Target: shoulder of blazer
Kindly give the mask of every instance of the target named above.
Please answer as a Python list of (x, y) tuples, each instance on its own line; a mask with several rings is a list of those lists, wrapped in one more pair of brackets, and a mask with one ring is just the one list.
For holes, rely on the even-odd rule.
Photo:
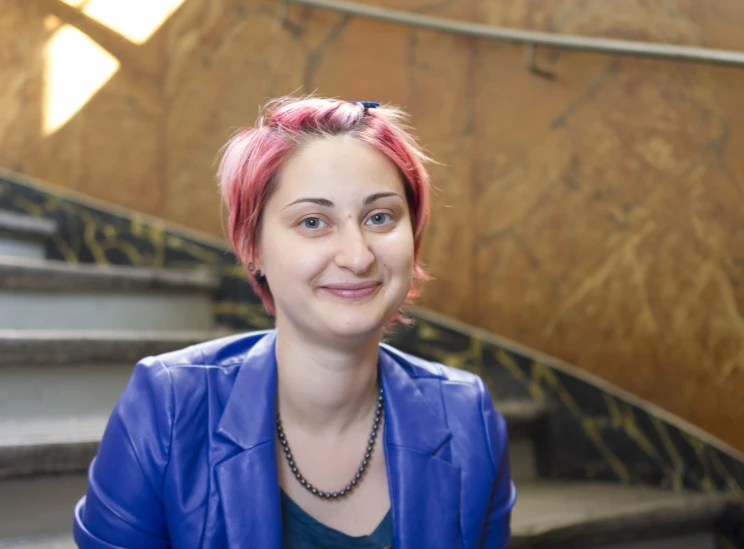
[(427, 360), (399, 350), (387, 344), (381, 344), (382, 349), (407, 371), (412, 378), (436, 378), (445, 382), (458, 383), (470, 385), (480, 385), (480, 377), (471, 372), (449, 366), (436, 362)]
[(428, 395), (428, 402), (442, 409), (448, 428), (456, 424), (457, 430), (453, 434), (461, 441), (466, 441), (467, 451), (460, 454), (460, 460), (466, 455), (470, 463), (480, 470), (491, 468), (491, 474), (495, 474), (496, 468), (493, 450), (495, 444), (500, 447), (504, 447), (504, 436), (496, 436), (492, 434), (493, 429), (490, 425), (496, 416), (496, 425), (503, 426), (503, 419), (493, 406), (489, 391), (481, 377), (471, 372), (424, 359), (401, 351), (384, 344), (382, 349), (399, 365), (405, 370), (422, 392)]
[(154, 358), (167, 368), (179, 366), (194, 366), (231, 367), (244, 363), (249, 352), (259, 341), (272, 332), (271, 330), (241, 333), (207, 341), (174, 351), (159, 355)]

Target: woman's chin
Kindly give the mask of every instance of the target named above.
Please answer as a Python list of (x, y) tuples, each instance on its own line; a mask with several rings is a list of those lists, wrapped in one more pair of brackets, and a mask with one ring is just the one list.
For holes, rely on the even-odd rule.
[(337, 337), (356, 338), (361, 338), (377, 336), (395, 313), (395, 309), (389, 312), (388, 308), (376, 307), (359, 307), (354, 310), (334, 310), (324, 317), (326, 328)]
[(374, 317), (375, 318), (357, 316), (353, 318), (338, 318), (328, 324), (329, 331), (338, 337), (350, 339), (360, 339), (376, 336), (387, 322), (388, 318)]

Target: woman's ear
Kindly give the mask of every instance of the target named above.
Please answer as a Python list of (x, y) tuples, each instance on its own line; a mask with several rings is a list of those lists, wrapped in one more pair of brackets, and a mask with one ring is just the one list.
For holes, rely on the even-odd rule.
[(260, 286), (266, 285), (266, 278), (265, 274), (262, 269), (260, 263), (252, 261), (248, 263), (248, 269), (255, 278), (256, 283)]
[(257, 255), (251, 254), (246, 258), (247, 260), (245, 264), (248, 271), (258, 277), (263, 276), (263, 271), (260, 259)]
[(248, 271), (256, 275), (256, 276), (260, 276), (261, 275), (263, 271), (260, 265), (260, 264), (252, 262), (248, 262), (247, 267)]

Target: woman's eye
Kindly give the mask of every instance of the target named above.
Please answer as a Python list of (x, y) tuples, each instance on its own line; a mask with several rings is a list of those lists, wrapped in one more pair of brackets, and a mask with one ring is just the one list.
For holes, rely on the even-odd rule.
[(392, 216), (387, 213), (378, 213), (371, 216), (368, 221), (373, 225), (382, 225), (391, 220)]
[(325, 224), (325, 222), (319, 218), (315, 217), (310, 217), (301, 221), (300, 224), (303, 227), (309, 229), (315, 229), (322, 228)]

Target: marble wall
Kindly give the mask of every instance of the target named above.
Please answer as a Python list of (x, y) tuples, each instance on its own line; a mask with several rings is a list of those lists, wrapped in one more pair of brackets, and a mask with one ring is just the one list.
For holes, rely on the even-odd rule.
[[(524, 68), (524, 50), (512, 45), (405, 28), (292, 5), (289, 25), (280, 25), (276, 0), (188, 0), (141, 44), (82, 11), (84, 0), (0, 0), (0, 166), (214, 235), (222, 235), (220, 205), (213, 176), (216, 153), (235, 127), (251, 123), (264, 98), (299, 92), (396, 103), (407, 108), (423, 144), (441, 164), (432, 168), (438, 191), (424, 256), (434, 277), (421, 304), (565, 359), (689, 420), (740, 449), (744, 449), (744, 157), (738, 154), (744, 144), (744, 70), (538, 49), (537, 63), (555, 78), (540, 78)], [(520, 28), (744, 50), (744, 6), (735, 0), (596, 1), (560, 0), (549, 2), (387, 0), (376, 4), (445, 17)], [(50, 88), (51, 45), (68, 24), (82, 32), (115, 58), (119, 66), (73, 117), (51, 133), (46, 128)], [(81, 63), (72, 75), (72, 83), (86, 73)]]

